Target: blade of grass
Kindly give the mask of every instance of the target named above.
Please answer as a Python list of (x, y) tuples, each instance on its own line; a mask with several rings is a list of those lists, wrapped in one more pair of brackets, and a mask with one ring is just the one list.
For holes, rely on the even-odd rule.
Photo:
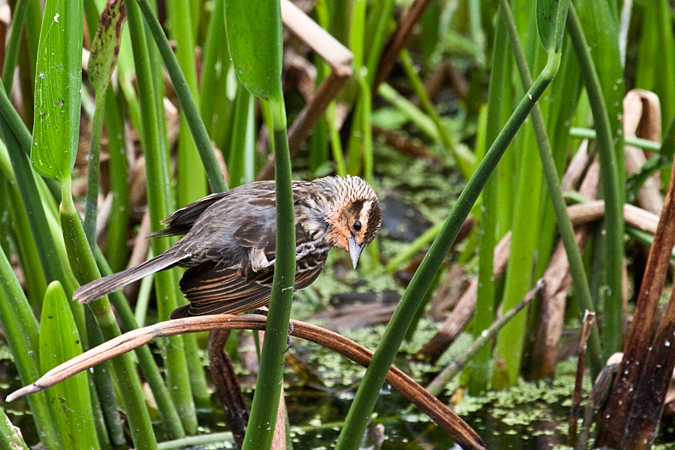
[(133, 56), (132, 45), (128, 26), (123, 28), (122, 37), (122, 41), (120, 45), (120, 54), (118, 60), (118, 71), (119, 89), (122, 93), (127, 105), (127, 113), (132, 126), (140, 133), (142, 133), (139, 102), (136, 93), (135, 84), (135, 66)]
[(157, 18), (152, 10), (148, 0), (134, 0), (140, 8), (145, 20), (151, 31), (155, 42), (170, 76), (197, 147), (212, 190), (216, 192), (222, 192), (227, 190), (227, 185), (219, 168), (209, 136), (200, 115), (199, 110), (190, 92), (189, 86)]
[(574, 6), (571, 5), (567, 24), (570, 37), (575, 50), (592, 109), (598, 137), (598, 150), (602, 168), (601, 177), (606, 206), (605, 226), (606, 230), (606, 265), (607, 287), (603, 325), (603, 348), (605, 358), (621, 348), (622, 322), (622, 262), (624, 254), (623, 235), (622, 194), (619, 187), (623, 178), (620, 174), (624, 169), (622, 162), (617, 159), (614, 146), (616, 143), (613, 137), (613, 131), (600, 82), (586, 39)]
[(128, 258), (127, 236), (130, 212), (129, 187), (129, 178), (126, 146), (124, 138), (124, 122), (121, 112), (120, 104), (123, 99), (122, 95), (115, 95), (110, 85), (106, 92), (106, 108), (105, 117), (108, 142), (110, 189), (112, 196), (112, 203), (111, 210), (115, 212), (110, 218), (107, 231), (106, 253), (109, 262), (114, 271), (119, 271), (125, 268)]
[[(195, 142), (191, 137), (186, 118), (185, 110), (181, 110), (178, 143), (177, 193), (178, 207), (184, 206), (203, 197), (207, 194), (207, 186), (205, 172), (199, 156)], [(170, 23), (172, 37), (176, 40), (177, 48), (175, 56), (183, 73), (196, 108), (199, 109), (199, 93), (197, 85), (197, 71), (194, 51), (195, 47), (194, 34), (192, 26), (192, 14), (189, 2), (182, 0), (169, 0), (167, 4), (168, 19)], [(210, 155), (215, 156), (212, 149)], [(204, 125), (204, 132), (208, 133)]]
[[(343, 153), (342, 143), (339, 135), (340, 131), (336, 124), (336, 102), (332, 101), (327, 108), (325, 115), (331, 147), (331, 152), (335, 166), (335, 170), (338, 176), (347, 176), (347, 171)], [(327, 2), (319, 0), (315, 5), (315, 9), (319, 25), (323, 28), (327, 30), (331, 29), (331, 19), (337, 19), (329, 13)], [(321, 64), (325, 67), (325, 71), (328, 72), (327, 64), (322, 60)]]
[[(129, 423), (134, 424), (130, 428), (131, 434), (135, 447), (139, 449), (156, 449), (156, 442), (148, 412), (145, 406), (140, 380), (134, 366), (132, 355), (128, 353), (112, 360), (113, 371), (117, 380), (123, 404)], [(71, 266), (81, 285), (101, 277), (88, 244), (79, 215), (73, 202), (70, 192), (70, 180), (68, 177), (62, 187), (61, 222)], [(117, 321), (106, 297), (89, 304), (104, 339), (109, 340), (121, 334)]]
[[(589, 285), (580, 252), (576, 242), (574, 229), (568, 214), (557, 169), (553, 157), (542, 112), (538, 104), (531, 111), (533, 125), (545, 178), (561, 236), (569, 262), (579, 311), (594, 311)], [(532, 84), (532, 79), (522, 51), (516, 38), (517, 31), (509, 9), (505, 8), (506, 0), (501, 0), (500, 4), (502, 17), (506, 24), (522, 83), (524, 89), (529, 89)], [(590, 361), (594, 378), (604, 366), (599, 334), (597, 326), (593, 326), (589, 343)]]
[(406, 49), (403, 49), (400, 54), (401, 62), (405, 72), (415, 91), (425, 111), (434, 123), (437, 133), (446, 152), (450, 152), (453, 156), (465, 180), (469, 180), (476, 162), (475, 156), (464, 147), (455, 143), (451, 137), (446, 127), (442, 124), (441, 119), (434, 106), (428, 96), (420, 78), (416, 72), (410, 55)]
[[(511, 253), (506, 273), (502, 305), (505, 312), (517, 306), (532, 286), (534, 278), (533, 268), (537, 255), (537, 247), (541, 238), (543, 219), (543, 177), (534, 134), (530, 127), (525, 127), (517, 138), (516, 147), (515, 197), (511, 227), (512, 231), (512, 248), (518, 250)], [(517, 382), (527, 341), (527, 314), (517, 316), (500, 331), (495, 350), (496, 363), (491, 386), (495, 389), (502, 389)], [(513, 19), (519, 26), (513, 34), (507, 24), (512, 48), (518, 46), (527, 59), (525, 63), (539, 68), (546, 54), (534, 33), (526, 33), (522, 30), (536, 28), (537, 11), (529, 1), (516, 1), (514, 5)], [(502, 16), (511, 12), (510, 7), (502, 2), (500, 6)], [(550, 41), (554, 44), (555, 26), (546, 28), (551, 31)], [(555, 23), (557, 18), (554, 13), (549, 19)], [(516, 88), (516, 93), (527, 89)]]
[(228, 164), (228, 168), (231, 186), (235, 187), (249, 182), (254, 181), (254, 154), (255, 150), (254, 135), (254, 96), (240, 84), (235, 99), (232, 114), (232, 130)]
[[(46, 288), (45, 274), (41, 265), (39, 252), (31, 230), (31, 220), (40, 211), (33, 211), (32, 214), (27, 214), (20, 194), (20, 190), (14, 174), (7, 149), (4, 143), (0, 141), (0, 169), (5, 177), (9, 182), (11, 203), (19, 233), (16, 234), (20, 257), (33, 254), (22, 260), (22, 268), (27, 277), (27, 285), (30, 300), (35, 312), (39, 313)], [(46, 223), (46, 232), (50, 234), (52, 244), (54, 248), (54, 252), (61, 263), (67, 266), (67, 257), (63, 245), (60, 228), (56, 218), (57, 210), (52, 197), (42, 179), (37, 174), (33, 180), (39, 184), (35, 186), (36, 191), (42, 189), (42, 193), (37, 194), (42, 203), (42, 216)], [(68, 282), (68, 290), (72, 291), (77, 284), (69, 270), (62, 267), (63, 275)], [(30, 299), (34, 295), (39, 295), (39, 299)]]
[(233, 65), (230, 62), (229, 52), (226, 44), (221, 47), (221, 53), (220, 57), (222, 62), (227, 62), (221, 73), (217, 91), (218, 100), (216, 104), (216, 119), (213, 128), (213, 134), (216, 145), (221, 151), (225, 162), (229, 159), (232, 125), (232, 115), (238, 83)]
[(343, 149), (338, 127), (336, 123), (336, 106), (335, 102), (331, 102), (326, 111), (326, 117), (330, 135), (332, 155), (336, 165), (336, 171), (337, 175), (345, 177), (347, 174), (347, 168), (344, 160)]
[(21, 267), (26, 278), (26, 282), (28, 299), (35, 314), (40, 315), (42, 302), (46, 288), (45, 274), (43, 273), (38, 252), (30, 230), (30, 224), (27, 213), (24, 207), (18, 190), (15, 184), (7, 183), (10, 214), (13, 218), (14, 232), (14, 236)]
[[(515, 143), (511, 143), (511, 150), (506, 152), (497, 169), (497, 183), (499, 187), (497, 194), (497, 222), (496, 239), (500, 239), (511, 229), (511, 225), (513, 214), (515, 194), (515, 186), (516, 158)], [(502, 88), (502, 98), (507, 99), (516, 99), (515, 88), (510, 76), (505, 76)], [(512, 105), (512, 100), (502, 102), (501, 113), (501, 122), (503, 126), (511, 113)], [(506, 62), (505, 73), (510, 75), (513, 71), (514, 62), (512, 58), (507, 58)]]
[(14, 75), (18, 57), (19, 48), (25, 21), (28, 12), (29, 0), (18, 0), (12, 10), (11, 25), (10, 33), (5, 52), (5, 57), (3, 62), (2, 75), (2, 79), (5, 89), (10, 91), (13, 84)]
[(3, 448), (15, 450), (29, 450), (29, 449), (24, 440), (20, 429), (12, 424), (6, 414), (4, 409), (0, 409), (0, 447)]
[[(171, 196), (168, 180), (170, 181), (167, 150), (162, 145), (162, 138), (158, 119), (161, 113), (158, 108), (150, 58), (139, 3), (134, 0), (125, 0), (127, 18), (133, 46), (141, 112), (142, 134), (142, 145), (146, 160), (146, 174), (148, 182), (148, 201), (152, 231), (157, 231), (161, 220), (169, 215), (171, 209)], [(190, 434), (196, 433), (197, 425), (184, 350), (183, 341), (180, 335), (167, 340), (165, 357), (168, 370), (169, 391), (177, 408), (186, 432)], [(155, 286), (160, 320), (168, 318), (170, 312), (178, 306), (176, 296), (174, 271), (161, 271), (155, 275)], [(151, 240), (154, 254), (160, 254), (170, 247), (172, 241), (168, 238), (159, 238)], [(156, 19), (147, 2), (140, 2), (147, 10), (145, 14)]]
[(378, 89), (378, 94), (393, 105), (418, 127), (428, 137), (442, 145), (442, 140), (435, 124), (433, 120), (408, 100), (400, 94), (392, 87), (386, 83), (382, 83)]
[(257, 383), (243, 446), (243, 450), (260, 449), (269, 449), (272, 443), (283, 380), (284, 355), (289, 324), (295, 274), (295, 225), (290, 158), (286, 127), (286, 115), (281, 81), (282, 59), (282, 31), (280, 5), (277, 0), (260, 0), (256, 2), (237, 0), (225, 0), (225, 15), (228, 43), (233, 63), (242, 84), (255, 95), (269, 101), (270, 106), (276, 178), (276, 258), (273, 284)]
[[(551, 137), (552, 152), (559, 179), (562, 176), (568, 154), (569, 131), (570, 125), (576, 111), (580, 92), (581, 80), (577, 62), (568, 39), (563, 48), (561, 66), (559, 73), (548, 92), (548, 102), (540, 102), (540, 105), (549, 105), (548, 111), (541, 110), (547, 121), (547, 129)], [(535, 269), (535, 279), (543, 276), (554, 249), (556, 219), (551, 201), (546, 197), (545, 199), (541, 237), (537, 248), (538, 258)]]
[[(94, 402), (98, 403), (98, 411), (95, 410), (97, 431), (104, 439), (100, 439), (101, 444), (111, 443), (116, 446), (122, 445), (126, 440), (124, 433), (124, 425), (119, 413), (122, 408), (119, 402), (113, 378), (113, 373), (110, 362), (93, 367), (90, 385), (90, 390), (92, 394), (92, 406), (97, 406)], [(92, 348), (102, 344), (104, 340), (91, 309), (87, 308), (85, 312), (85, 317), (88, 346)], [(103, 425), (103, 430), (98, 429)]]
[[(324, 115), (317, 123), (311, 134), (310, 141), (309, 168), (313, 176), (317, 177), (322, 175), (316, 175), (321, 171), (326, 170), (329, 155), (328, 142), (329, 137), (328, 130), (328, 125)], [(315, 86), (317, 89), (330, 73), (332, 68), (323, 60), (319, 54), (313, 55), (312, 61), (317, 70), (317, 74), (315, 82)], [(318, 17), (317, 22), (322, 28), (327, 29), (329, 25), (329, 20), (315, 8)], [(324, 13), (326, 8), (321, 9)]]
[(92, 42), (96, 33), (97, 28), (100, 17), (99, 8), (97, 4), (97, 0), (83, 0), (83, 6), (85, 17), (85, 23), (90, 43)]
[(658, 0), (642, 4), (643, 11), (639, 47), (639, 57), (635, 77), (635, 86), (652, 91), (659, 96), (663, 110), (663, 124), (667, 123), (675, 117), (675, 86), (667, 80), (675, 79), (675, 42), (672, 31), (673, 19), (668, 0)]
[[(629, 145), (651, 151), (660, 152), (662, 148), (660, 143), (633, 136), (624, 138), (624, 144)], [(596, 130), (576, 127), (572, 127), (570, 130), (570, 136), (579, 138), (595, 140), (597, 136)]]
[[(478, 338), (484, 330), (490, 327), (494, 319), (495, 295), (493, 272), (494, 248), (496, 241), (497, 215), (497, 174), (493, 174), (488, 180), (482, 194), (483, 207), (481, 214), (478, 286), (477, 290), (476, 313), (474, 320), (474, 338)], [(508, 56), (508, 43), (505, 26), (503, 20), (498, 20), (496, 27), (492, 53), (492, 63), (488, 94), (487, 117), (485, 136), (486, 152), (498, 134), (501, 123), (501, 117), (502, 87), (504, 82), (506, 57)], [(491, 349), (485, 346), (472, 361), (469, 371), (469, 391), (471, 395), (479, 395), (487, 391), (490, 374)]]
[[(73, 315), (70, 311), (65, 293), (59, 282), (55, 281), (50, 284), (46, 291), (40, 326), (40, 369), (43, 374), (65, 361), (77, 356), (83, 352)], [(57, 423), (62, 422), (64, 429), (64, 436), (68, 436), (67, 445), (71, 448), (77, 448), (100, 449), (96, 431), (92, 417), (92, 410), (87, 373), (82, 372), (55, 386), (48, 395), (52, 397), (52, 405), (58, 417)]]
[(393, 19), (391, 14), (394, 6), (394, 0), (386, 0), (377, 2), (378, 10), (371, 13), (369, 17), (377, 22), (374, 27), (371, 25), (367, 27), (368, 33), (367, 46), (367, 58), (366, 62), (367, 72), (367, 83), (371, 88), (374, 84), (375, 78), (383, 49), (388, 35), (390, 26)]
[(560, 60), (560, 54), (551, 54), (546, 66), (531, 88), (523, 98), (460, 195), (438, 236), (413, 277), (385, 331), (371, 363), (360, 385), (337, 442), (336, 449), (341, 450), (358, 448), (386, 375), (418, 306), (434, 276), (448, 252), (461, 226), (515, 133), (550, 82), (556, 74)]
[(0, 222), (0, 244), (7, 255), (12, 253), (10, 247), (13, 233), (12, 226), (13, 215), (11, 210), (10, 197), (10, 186), (7, 178), (4, 177), (0, 177), (0, 217), (4, 217), (6, 219)]
[(105, 90), (96, 94), (95, 101), (95, 110), (92, 124), (92, 128), (88, 161), (88, 172), (84, 226), (89, 244), (92, 249), (95, 247), (97, 238), (96, 233), (96, 226), (98, 203), (99, 185), (98, 181), (99, 177), (100, 157), (101, 142), (105, 110), (106, 95)]
[(23, 117), (27, 124), (32, 124), (34, 116), (34, 94), (36, 66), (36, 62), (40, 36), (40, 32), (42, 20), (42, 2), (39, 0), (28, 0), (29, 2), (25, 24), (25, 39), (21, 41), (18, 57), (20, 79), (23, 102)]
[[(511, 248), (518, 250), (511, 253), (508, 261), (502, 305), (505, 312), (517, 306), (533, 285), (533, 269), (536, 247), (540, 236), (542, 217), (540, 204), (543, 193), (543, 178), (541, 162), (538, 157), (535, 139), (531, 127), (522, 130), (520, 145), (516, 146), (517, 158), (516, 184), (512, 226)], [(501, 383), (505, 381), (510, 385), (514, 385), (517, 381), (522, 363), (527, 331), (527, 313), (515, 317), (500, 330), (494, 355), (500, 363), (494, 370), (492, 385), (493, 389), (503, 389), (507, 387)]]
[[(165, 431), (169, 437), (177, 439), (185, 436), (185, 432), (175, 405), (173, 403), (167, 387), (161, 375), (154, 357), (147, 345), (136, 350), (136, 356), (143, 375), (151, 389), (157, 405), (158, 412), (162, 420)], [(139, 328), (128, 302), (121, 291), (116, 291), (110, 295), (110, 302), (114, 306), (120, 322), (126, 332)], [(112, 270), (98, 248), (95, 255), (97, 264), (102, 276), (112, 275)]]
[[(0, 324), (3, 329), (21, 381), (25, 385), (33, 382), (40, 378), (38, 357), (39, 353), (39, 332), (37, 320), (33, 315), (22, 289), (2, 248), (0, 246)], [(57, 449), (64, 448), (63, 436), (56, 427), (56, 417), (49, 406), (46, 393), (40, 393), (28, 397), (28, 403), (38, 432), (45, 447), (51, 449)]]
[[(99, 179), (101, 142), (105, 113), (106, 93), (117, 59), (121, 38), (121, 31), (126, 17), (122, 2), (122, 0), (117, 0), (113, 2), (108, 2), (101, 15), (98, 27), (93, 39), (88, 67), (88, 74), (89, 80), (95, 92), (95, 104), (92, 125), (88, 163), (88, 174), (85, 210), (84, 228), (92, 251), (96, 244), (96, 225), (99, 189)], [(94, 11), (89, 11), (92, 16)]]
[(361, 86), (365, 83), (359, 81), (361, 77), (365, 76), (364, 60), (365, 56), (364, 40), (366, 11), (368, 2), (365, 0), (354, 0), (351, 5), (351, 15), (349, 23), (349, 49), (353, 54), (353, 59), (354, 75), (359, 86), (358, 100), (354, 108), (353, 121), (349, 138), (348, 145), (347, 172), (351, 174), (358, 174), (362, 169), (363, 147), (366, 145), (364, 141), (363, 130), (363, 124), (367, 120), (366, 116), (365, 106), (362, 101), (363, 95)]
[[(43, 175), (59, 181), (69, 176), (75, 161), (77, 147), (80, 118), (81, 58), (82, 54), (80, 46), (83, 34), (82, 20), (75, 20), (82, 17), (82, 3), (63, 0), (49, 0), (46, 4), (41, 33), (36, 72), (36, 106), (38, 114), (35, 118), (33, 139), (35, 144), (31, 147), (31, 159), (36, 170)], [(52, 149), (62, 149), (58, 153)]]
[(31, 135), (11, 103), (3, 86), (0, 90), (0, 129), (9, 154), (15, 177), (23, 182), (17, 183), (22, 201), (27, 211), (31, 212), (28, 216), (31, 231), (37, 247), (42, 267), (46, 280), (50, 282), (56, 280), (61, 281), (64, 286), (68, 286), (61, 265), (52, 263), (58, 259), (56, 248), (49, 229), (42, 202), (40, 198), (28, 157), (31, 147)]
[[(211, 131), (213, 124), (213, 117), (217, 98), (216, 94), (217, 90), (217, 65), (219, 58), (221, 45), (225, 37), (224, 16), (224, 0), (215, 0), (213, 6), (213, 11), (209, 22), (206, 39), (202, 48), (203, 57), (201, 85), (200, 112), (207, 132), (211, 135)], [(227, 72), (227, 65), (225, 60), (221, 60), (220, 75), (221, 79), (224, 79)]]
[[(12, 126), (13, 132), (20, 140), (24, 149), (29, 150), (33, 167), (36, 171), (49, 178), (51, 182), (69, 180), (76, 156), (78, 146), (81, 104), (82, 42), (83, 36), (82, 3), (64, 0), (49, 0), (46, 4), (40, 35), (40, 40), (36, 63), (35, 108), (38, 113), (34, 121), (32, 142), (28, 135), (28, 131), (17, 115)], [(71, 308), (79, 326), (81, 336), (85, 339), (86, 333), (82, 306), (71, 302)], [(50, 281), (60, 281), (70, 296), (73, 285), (58, 264), (59, 278)], [(33, 185), (36, 181), (31, 174), (28, 183)], [(54, 224), (50, 229), (58, 229), (58, 225)], [(54, 266), (55, 259), (47, 263)], [(42, 202), (39, 197), (33, 202)], [(24, 180), (16, 173), (18, 179)]]

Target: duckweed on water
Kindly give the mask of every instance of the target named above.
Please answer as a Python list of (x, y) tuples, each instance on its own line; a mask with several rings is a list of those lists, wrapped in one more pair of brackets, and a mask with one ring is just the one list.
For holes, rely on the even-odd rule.
[(14, 362), (13, 357), (13, 356), (8, 346), (3, 345), (1, 346), (0, 347), (0, 360), (4, 361), (5, 360)]

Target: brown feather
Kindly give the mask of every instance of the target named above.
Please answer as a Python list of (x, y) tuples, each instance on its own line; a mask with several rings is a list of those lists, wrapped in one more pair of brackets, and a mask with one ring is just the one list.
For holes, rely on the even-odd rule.
[[(248, 311), (267, 305), (270, 298), (274, 271), (272, 266), (270, 270), (257, 273), (250, 273), (248, 278), (241, 270), (230, 267), (224, 267), (216, 263), (210, 265), (204, 264), (186, 271), (180, 283), (180, 287), (190, 304), (173, 311), (170, 317), (175, 318), (208, 314), (225, 313), (236, 314), (241, 312)], [(309, 286), (318, 276), (325, 265), (325, 257), (320, 259), (310, 256), (298, 261), (295, 283), (295, 291)]]

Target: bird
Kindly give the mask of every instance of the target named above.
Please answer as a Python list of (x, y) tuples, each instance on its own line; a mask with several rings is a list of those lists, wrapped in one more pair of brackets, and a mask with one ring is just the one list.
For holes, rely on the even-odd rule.
[[(85, 303), (101, 298), (152, 273), (178, 266), (187, 268), (180, 282), (180, 287), (189, 303), (174, 310), (170, 315), (171, 319), (193, 316), (228, 313), (233, 314), (255, 310), (269, 304), (275, 263), (276, 232), (275, 181), (258, 181), (239, 186), (228, 191), (209, 195), (178, 210), (161, 222), (166, 228), (151, 234), (150, 238), (184, 235), (176, 243), (163, 253), (136, 266), (91, 282), (74, 291), (73, 299)], [(374, 240), (381, 226), (382, 213), (378, 197), (370, 185), (361, 178), (349, 175), (345, 177), (330, 176), (308, 181), (292, 181), (296, 238), (296, 265), (295, 290), (305, 288), (315, 281), (325, 264), (330, 248), (342, 248), (349, 252), (354, 270), (364, 248)]]

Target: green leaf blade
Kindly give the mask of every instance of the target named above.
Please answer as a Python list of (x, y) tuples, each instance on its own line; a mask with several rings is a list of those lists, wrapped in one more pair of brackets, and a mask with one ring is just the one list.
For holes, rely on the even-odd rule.
[(266, 100), (281, 97), (282, 46), (280, 12), (279, 2), (256, 1), (242, 1), (226, 0), (225, 5), (225, 18), (227, 37), (230, 54), (238, 77), (242, 84), (253, 94)]
[(553, 50), (555, 46), (555, 27), (557, 11), (557, 0), (537, 0), (536, 9), (536, 20), (539, 37), (544, 49), (547, 51)]
[(83, 35), (82, 2), (63, 0), (47, 0), (43, 18), (36, 69), (34, 130), (31, 157), (35, 169), (43, 175), (60, 181), (69, 176), (75, 161), (79, 133), (82, 43)]
[(537, 0), (536, 11), (536, 18), (538, 33), (542, 45), (547, 52), (553, 51), (558, 53), (561, 51), (566, 19), (568, 8), (566, 2), (561, 2), (558, 0)]
[[(78, 331), (64, 291), (60, 283), (56, 281), (47, 286), (41, 319), (40, 344), (40, 369), (44, 373), (60, 364), (81, 354), (82, 348)], [(87, 376), (87, 372), (81, 372), (54, 387), (50, 398), (53, 403), (53, 408), (59, 422), (63, 421), (63, 425), (67, 434), (64, 438), (66, 445), (72, 444), (72, 448), (98, 449), (99, 445), (93, 421), (93, 417)]]

